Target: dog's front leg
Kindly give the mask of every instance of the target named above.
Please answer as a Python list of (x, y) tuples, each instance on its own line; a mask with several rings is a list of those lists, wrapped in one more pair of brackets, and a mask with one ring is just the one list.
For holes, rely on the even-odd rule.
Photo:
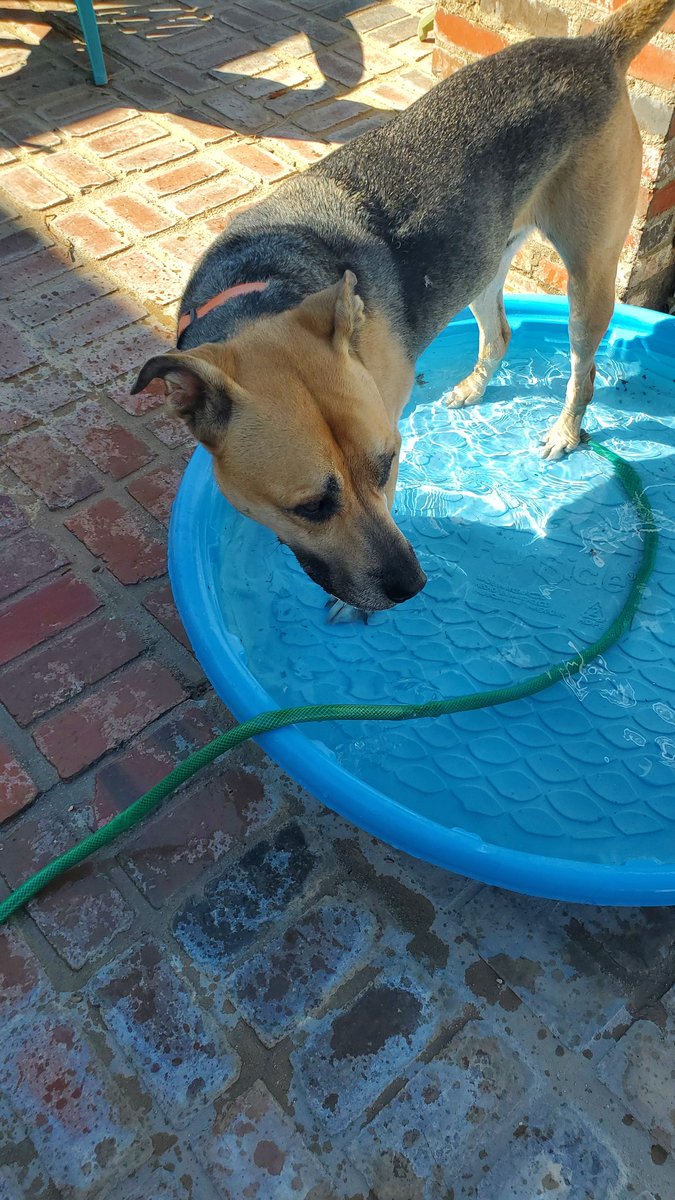
[(368, 611), (356, 608), (335, 597), (330, 597), (326, 603), (326, 608), (329, 609), (327, 619), (329, 624), (339, 624), (359, 622), (367, 624), (369, 616), (371, 615)]
[(479, 356), (474, 370), (463, 380), (455, 386), (446, 398), (449, 406), (455, 408), (477, 404), (482, 398), (488, 385), (504, 358), (511, 338), (511, 330), (506, 317), (503, 299), (503, 294), (500, 283), (498, 291), (493, 290), (492, 285), (470, 305), (479, 326)]
[(557, 460), (569, 453), (577, 447), (581, 439), (583, 417), (592, 398), (596, 369), (595, 364), (591, 363), (590, 367), (579, 358), (572, 354), (572, 374), (567, 386), (566, 401), (560, 416), (547, 432), (542, 449), (542, 457), (549, 460)]
[(511, 237), (504, 252), (497, 272), (487, 288), (477, 296), (470, 306), (479, 327), (479, 353), (475, 368), (467, 377), (455, 386), (445, 399), (450, 407), (464, 407), (480, 402), (489, 383), (503, 360), (511, 339), (511, 331), (504, 308), (503, 287), (511, 262), (516, 252), (528, 236), (530, 230), (528, 226)]

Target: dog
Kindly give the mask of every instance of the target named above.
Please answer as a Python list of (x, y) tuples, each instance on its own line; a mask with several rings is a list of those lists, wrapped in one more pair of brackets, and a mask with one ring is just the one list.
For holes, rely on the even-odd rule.
[(388, 609), (415, 596), (427, 582), (413, 548), (392, 519), (401, 440), (397, 424), (413, 388), (416, 358), (457, 313), (470, 304), (480, 331), (476, 368), (450, 393), (449, 404), (459, 407), (479, 403), (511, 340), (502, 289), (513, 256), (534, 227), (555, 245), (569, 273), (571, 369), (563, 411), (546, 436), (543, 455), (551, 460), (572, 451), (580, 442), (582, 418), (593, 393), (596, 351), (612, 317), (617, 263), (636, 205), (641, 169), (641, 139), (625, 85), (625, 69), (675, 7), (675, 0), (631, 0), (587, 37), (528, 40), (464, 68), (442, 82), (385, 126), (353, 140), (236, 217), (198, 264), (183, 293), (177, 351), (151, 358), (141, 369), (134, 392), (161, 378), (169, 407), (212, 454), (216, 481), (235, 508), (271, 529), (294, 553), (304, 570), (335, 599), (331, 616)]

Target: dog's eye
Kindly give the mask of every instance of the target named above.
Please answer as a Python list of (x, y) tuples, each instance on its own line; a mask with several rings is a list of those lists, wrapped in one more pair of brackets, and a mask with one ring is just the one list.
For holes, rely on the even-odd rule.
[(340, 485), (338, 479), (333, 475), (329, 475), (326, 480), (323, 494), (301, 504), (292, 509), (293, 514), (307, 520), (315, 522), (323, 522), (329, 520), (338, 510), (340, 506)]
[(377, 463), (378, 477), (377, 481), (380, 488), (384, 488), (389, 480), (394, 459), (397, 453), (395, 452), (386, 452), (378, 459)]
[(335, 513), (337, 509), (337, 502), (335, 498), (329, 495), (325, 495), (317, 499), (297, 506), (293, 510), (294, 514), (310, 521), (317, 522), (322, 522), (331, 518)]

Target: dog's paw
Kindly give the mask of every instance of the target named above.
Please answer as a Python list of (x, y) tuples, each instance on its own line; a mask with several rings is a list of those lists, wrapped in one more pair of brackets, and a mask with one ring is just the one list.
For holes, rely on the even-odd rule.
[(466, 407), (480, 402), (484, 395), (486, 388), (486, 382), (484, 377), (473, 373), (455, 386), (445, 397), (446, 404), (452, 408)]
[(554, 424), (548, 432), (544, 440), (541, 453), (543, 458), (550, 461), (555, 461), (567, 455), (577, 447), (581, 440), (581, 433), (567, 422), (561, 419)]
[(356, 608), (332, 596), (325, 605), (328, 610), (327, 621), (331, 624), (360, 622), (367, 624), (370, 615), (367, 611)]

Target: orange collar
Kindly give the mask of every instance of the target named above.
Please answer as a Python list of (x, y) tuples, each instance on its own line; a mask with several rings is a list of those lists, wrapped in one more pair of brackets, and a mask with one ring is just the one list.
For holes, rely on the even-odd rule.
[(190, 310), (180, 316), (178, 323), (178, 333), (179, 337), (194, 320), (199, 319), (215, 308), (238, 296), (253, 292), (259, 292), (265, 290), (268, 286), (268, 281), (243, 283), (226, 289), (199, 307)]

